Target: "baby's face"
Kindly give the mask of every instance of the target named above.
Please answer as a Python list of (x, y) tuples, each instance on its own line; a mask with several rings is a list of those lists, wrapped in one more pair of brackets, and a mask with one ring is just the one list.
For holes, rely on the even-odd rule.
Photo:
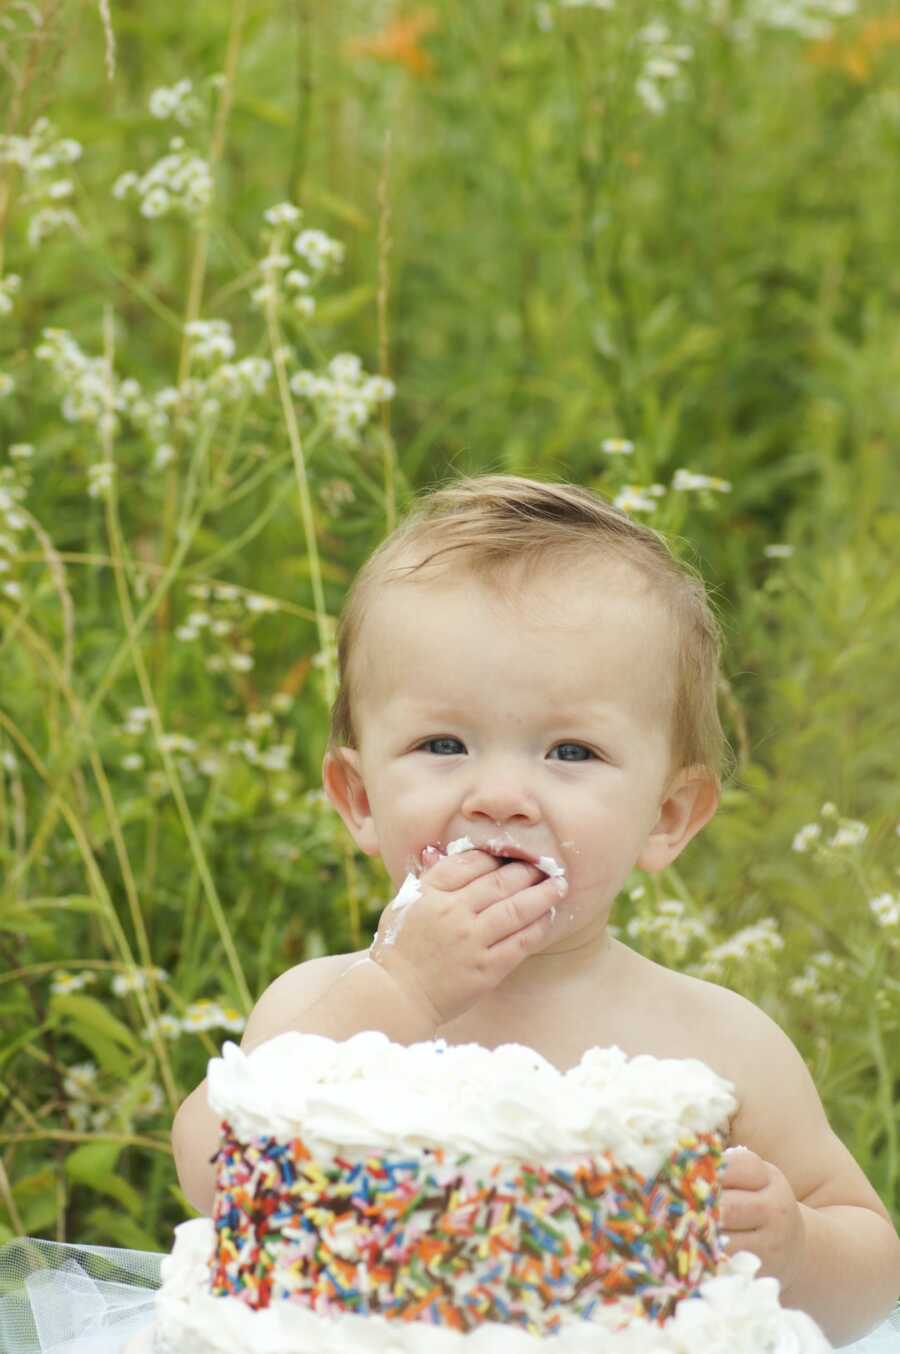
[(373, 837), (395, 885), (420, 869), (421, 851), (430, 843), (442, 849), (464, 837), (501, 855), (506, 844), (537, 859), (548, 856), (563, 868), (571, 887), (560, 907), (548, 948), (605, 918), (657, 821), (669, 764), (672, 690), (672, 638), (664, 609), (632, 573), (596, 563), (556, 579), (530, 579), (514, 604), (507, 604), (486, 587), (466, 577), (386, 587), (366, 619), (356, 712), (359, 731), (358, 765), (368, 799)]

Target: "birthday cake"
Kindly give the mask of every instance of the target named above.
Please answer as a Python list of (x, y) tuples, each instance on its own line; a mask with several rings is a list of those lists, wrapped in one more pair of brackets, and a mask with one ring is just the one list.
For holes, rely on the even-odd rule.
[(531, 1354), (545, 1337), (559, 1354), (710, 1354), (817, 1354), (830, 1348), (810, 1318), (780, 1307), (776, 1280), (754, 1278), (757, 1262), (749, 1255), (725, 1258), (718, 1225), (718, 1173), (727, 1123), (736, 1106), (730, 1086), (698, 1060), (628, 1059), (618, 1048), (593, 1048), (565, 1074), (524, 1046), (394, 1045), (382, 1034), (367, 1031), (341, 1044), (316, 1035), (284, 1034), (246, 1055), (230, 1043), (208, 1069), (209, 1102), (223, 1120), (213, 1217), (183, 1223), (166, 1261), (149, 1350), (156, 1354), (375, 1354)]

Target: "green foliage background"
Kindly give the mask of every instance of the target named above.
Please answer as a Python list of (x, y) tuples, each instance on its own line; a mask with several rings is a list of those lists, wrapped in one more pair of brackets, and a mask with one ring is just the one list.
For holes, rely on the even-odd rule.
[[(26, 137), (41, 116), (84, 151), (65, 169), (74, 219), (31, 246), (27, 234), (52, 179), (0, 160), (0, 275), (22, 279), (0, 321), (0, 506), (0, 862), (0, 1240), (20, 1232), (162, 1249), (184, 1211), (167, 1143), (171, 1115), (235, 1020), (278, 972), (308, 956), (366, 943), (389, 888), (379, 865), (355, 856), (318, 788), (334, 674), (331, 628), (352, 573), (420, 490), (457, 471), (496, 471), (575, 480), (615, 497), (625, 485), (664, 486), (649, 519), (705, 574), (728, 636), (722, 708), (736, 762), (718, 816), (668, 877), (633, 880), (616, 922), (653, 957), (717, 976), (766, 1006), (804, 1051), (836, 1128), (900, 1218), (898, 1126), (898, 800), (900, 293), (898, 26), (888, 6), (866, 1), (823, 39), (761, 26), (739, 39), (713, 6), (642, 0), (606, 9), (435, 0), (427, 11), (385, 3), (273, 0), (251, 6), (113, 6), (109, 30), (100, 7), (42, 1), (10, 11), (2, 37), (6, 137)], [(287, 369), (320, 372), (342, 351), (397, 383), (355, 445), (341, 445), (319, 408), (276, 387), (203, 412), (186, 382), (200, 371), (184, 330), (195, 319), (227, 319), (241, 357), (286, 350)], [(346, 247), (344, 266), (322, 281), (310, 320), (281, 303), (252, 305), (267, 248), (263, 211), (285, 200)], [(146, 173), (175, 134), (211, 165), (216, 189), (208, 211), (151, 218), (111, 190), (122, 172)], [(72, 420), (61, 408), (66, 389), (37, 354), (48, 329), (64, 329), (97, 364), (95, 413)], [(637, 96), (643, 26), (661, 18), (692, 53), (656, 115)], [(163, 466), (156, 439), (124, 412), (104, 421), (117, 382), (129, 377), (147, 394), (178, 387)], [(200, 113), (185, 127), (150, 116), (151, 91), (189, 78)], [(727, 481), (731, 489), (672, 490), (678, 468)], [(818, 824), (807, 851), (791, 849), (807, 824)], [(614, 438), (634, 442), (630, 456), (603, 451)], [(175, 1038), (145, 1033), (161, 1013)]]

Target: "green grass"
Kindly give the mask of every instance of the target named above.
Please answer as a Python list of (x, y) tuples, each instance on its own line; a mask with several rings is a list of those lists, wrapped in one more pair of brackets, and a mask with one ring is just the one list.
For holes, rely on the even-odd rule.
[[(667, 486), (648, 515), (706, 575), (728, 636), (722, 709), (737, 765), (718, 816), (667, 877), (632, 880), (615, 921), (649, 954), (725, 980), (772, 1011), (808, 1058), (834, 1125), (899, 1218), (897, 924), (879, 924), (870, 899), (900, 893), (896, 784), (900, 385), (896, 214), (900, 92), (888, 6), (870, 3), (836, 24), (830, 43), (758, 27), (748, 40), (670, 0), (599, 10), (435, 2), (428, 23), (379, 59), (357, 40), (392, 35), (389, 7), (304, 1), (212, 11), (166, 5), (115, 14), (115, 76), (105, 75), (105, 38), (96, 13), (49, 6), (41, 42), (23, 9), (3, 37), (7, 136), (25, 137), (41, 115), (84, 148), (80, 159), (29, 181), (10, 141), (0, 164), (0, 276), (22, 278), (2, 318), (0, 431), (0, 661), (0, 1239), (21, 1232), (160, 1248), (184, 1210), (167, 1145), (172, 1112), (238, 1016), (277, 973), (308, 956), (365, 943), (389, 887), (380, 865), (356, 855), (318, 788), (334, 674), (331, 628), (350, 578), (418, 490), (456, 471), (498, 471), (573, 479), (614, 496), (626, 484)], [(315, 315), (252, 299), (271, 240), (262, 213), (284, 200), (345, 247), (345, 261), (314, 286)], [(356, 445), (342, 444), (319, 407), (286, 388), (291, 375), (349, 352), (396, 383), (396, 398), (374, 407)], [(126, 170), (145, 175), (176, 135), (213, 168), (209, 212), (148, 218), (111, 188)], [(228, 321), (239, 359), (291, 352), (260, 393), (184, 384), (222, 379), (192, 353), (184, 327), (194, 319)], [(658, 115), (638, 98), (640, 27), (661, 16), (692, 54)], [(74, 411), (44, 349), (47, 329), (65, 330), (93, 362), (90, 396)], [(74, 219), (31, 247), (27, 236), (53, 182), (69, 178)], [(150, 116), (152, 90), (191, 79), (199, 118), (185, 127)], [(727, 481), (731, 492), (668, 489), (679, 467)], [(149, 396), (178, 387), (172, 411), (155, 425), (123, 380)], [(772, 917), (781, 948), (751, 939), (730, 959), (723, 943)], [(866, 824), (864, 841), (828, 848), (841, 819)], [(808, 823), (822, 828), (815, 850), (791, 849)], [(629, 457), (602, 451), (613, 437), (635, 443)], [(144, 1033), (163, 1014), (176, 1038)]]

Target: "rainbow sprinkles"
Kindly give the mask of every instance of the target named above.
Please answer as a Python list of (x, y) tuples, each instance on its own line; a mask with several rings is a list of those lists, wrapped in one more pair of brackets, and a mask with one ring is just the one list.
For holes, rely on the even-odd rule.
[(556, 1334), (564, 1314), (589, 1320), (598, 1303), (616, 1303), (623, 1321), (646, 1315), (661, 1322), (715, 1269), (722, 1256), (717, 1230), (717, 1172), (722, 1150), (721, 1136), (712, 1132), (683, 1140), (654, 1179), (602, 1157), (583, 1157), (556, 1164), (484, 1162), (432, 1148), (399, 1155), (337, 1156), (318, 1162), (299, 1136), (284, 1144), (268, 1136), (241, 1143), (227, 1128), (218, 1159), (211, 1293), (238, 1297), (255, 1310), (283, 1300), (303, 1304), (322, 1317), (342, 1312), (443, 1325), (462, 1332), (488, 1321), (516, 1325), (537, 1336)]

